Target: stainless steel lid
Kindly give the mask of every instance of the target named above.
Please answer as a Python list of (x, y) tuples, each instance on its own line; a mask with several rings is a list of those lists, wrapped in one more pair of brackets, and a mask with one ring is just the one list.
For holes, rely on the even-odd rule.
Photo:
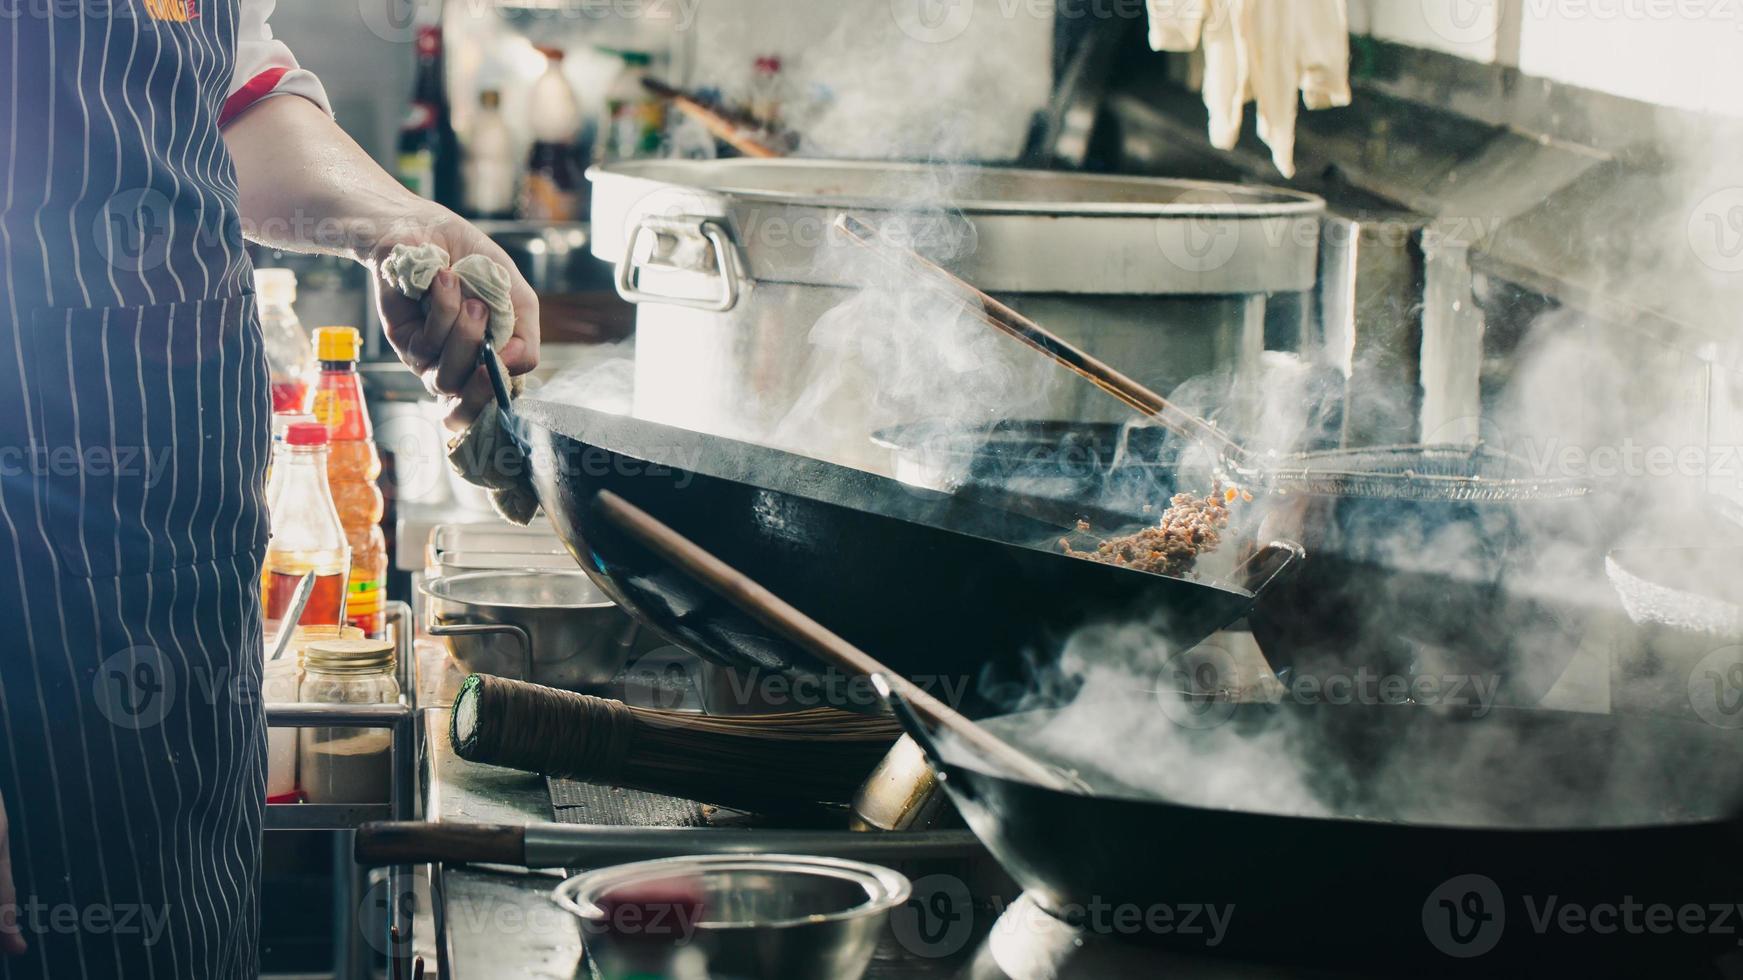
[(748, 280), (863, 287), (863, 267), (841, 257), (853, 248), (828, 233), (829, 225), (844, 209), (875, 226), (916, 213), (929, 220), (921, 234), (949, 240), (915, 243), (985, 290), (1008, 293), (1129, 294), (1222, 294), (1305, 290), (1315, 281), (1323, 200), (1287, 189), (1169, 179), (887, 162), (740, 159), (713, 161), (634, 161), (593, 169), (593, 250), (599, 258), (620, 263), (648, 230), (693, 227), (703, 220), (716, 222), (736, 249)]

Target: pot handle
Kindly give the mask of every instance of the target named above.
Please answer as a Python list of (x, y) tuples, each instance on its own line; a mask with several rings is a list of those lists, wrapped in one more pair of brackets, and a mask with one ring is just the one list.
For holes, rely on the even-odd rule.
[[(935, 737), (905, 698), (895, 690), (894, 686), (884, 674), (873, 674), (870, 679), (873, 686), (899, 723), (907, 736), (914, 741), (928, 764), (933, 770), (939, 783), (949, 783), (949, 770), (943, 759)], [(967, 781), (959, 780), (952, 784), (955, 793), (972, 801), (976, 795), (972, 787)]]
[(514, 624), (474, 623), (444, 624), (436, 622), (432, 603), (426, 605), (425, 632), (438, 637), (458, 636), (509, 635), (514, 639), (521, 652), (523, 673), (520, 679), (534, 684), (532, 644), (529, 635), (524, 628)]
[[(615, 285), (620, 297), (632, 303), (647, 302), (670, 304), (719, 313), (727, 312), (737, 305), (742, 290), (738, 270), (737, 251), (722, 225), (714, 219), (694, 216), (644, 216), (628, 235), (623, 258), (616, 264)], [(655, 235), (654, 259), (668, 259), (676, 255), (678, 242), (686, 239), (706, 245), (706, 254), (712, 256), (713, 274), (721, 281), (721, 293), (713, 299), (701, 299), (643, 291), (638, 284), (636, 251), (645, 231)], [(669, 268), (700, 273), (710, 271), (692, 263), (660, 262)]]
[[(1236, 569), (1236, 574), (1246, 568), (1245, 582), (1247, 590), (1252, 593), (1252, 601), (1256, 602), (1285, 572), (1295, 569), (1306, 556), (1305, 548), (1298, 543), (1288, 539), (1276, 539), (1260, 549), (1249, 559)], [(1264, 577), (1255, 585), (1251, 584), (1260, 574)]]

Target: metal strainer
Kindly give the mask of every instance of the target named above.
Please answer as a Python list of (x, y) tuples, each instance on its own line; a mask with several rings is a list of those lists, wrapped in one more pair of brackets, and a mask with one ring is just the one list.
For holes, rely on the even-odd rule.
[(1592, 488), (1584, 479), (1546, 476), (1534, 472), (1526, 461), (1482, 443), (1474, 445), (1400, 445), (1291, 454), (1230, 467), (1252, 485), (1275, 493), (1446, 501), (1491, 501), (1564, 499), (1588, 495)]

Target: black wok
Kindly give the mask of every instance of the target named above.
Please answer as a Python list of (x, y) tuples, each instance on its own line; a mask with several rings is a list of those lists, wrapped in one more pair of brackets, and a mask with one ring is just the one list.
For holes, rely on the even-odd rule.
[[(816, 620), (972, 716), (983, 707), (976, 694), (1002, 678), (1020, 681), (1078, 626), (1103, 616), (1143, 620), (1173, 649), (1185, 649), (1246, 614), (1255, 594), (1242, 589), (1147, 574), (1070, 557), (1053, 550), (1062, 530), (1055, 525), (877, 476), (737, 441), (527, 397), (516, 403), (511, 425), (528, 447), (534, 490), (557, 531), (590, 574), (631, 613), (677, 642), (728, 665), (777, 673), (793, 680), (793, 699), (866, 710), (883, 710), (867, 682), (833, 671), (718, 598), (607, 523), (591, 504), (599, 490), (611, 490), (756, 580)], [(1261, 563), (1268, 583), (1299, 552), (1274, 548)]]
[[(1295, 706), (1224, 705), (1223, 725), (1246, 734), (1274, 729), (1304, 748), (1276, 756), (1280, 768), (1305, 755), (1324, 768), (1313, 787), (1330, 816), (1301, 817), (1194, 806), (1103, 782), (1097, 796), (1060, 793), (1001, 775), (954, 742), (941, 751), (910, 713), (898, 712), (930, 755), (959, 811), (1001, 864), (1042, 906), (1084, 926), (1174, 948), (1396, 976), (1407, 973), (1554, 973), (1680, 975), (1743, 940), (1743, 882), (1732, 857), (1743, 840), (1736, 795), (1743, 745), (1734, 733), (1677, 720), (1504, 709), (1471, 721), (1414, 705)], [(1172, 909), (1177, 924), (1191, 908), (1233, 907), (1217, 943), (1207, 931), (1120, 928), (1117, 909)], [(983, 726), (1020, 745), (1053, 711), (986, 719)], [(1481, 814), (1495, 809), (1491, 781), (1511, 784), (1536, 812)], [(1700, 909), (1701, 927), (1661, 930), (1663, 914), (1646, 908)], [(1547, 773), (1521, 771), (1517, 755), (1541, 747), (1559, 760)], [(1219, 730), (1207, 725), (1168, 750), (1178, 761)], [(1386, 788), (1403, 766), (1422, 780), (1409, 791)], [(1612, 785), (1600, 776), (1607, 763), (1629, 773)], [(1436, 815), (1460, 813), (1473, 824), (1437, 824)], [(1612, 911), (1634, 922), (1606, 933)], [(1472, 745), (1481, 746), (1457, 765), (1447, 762)], [(1156, 746), (1123, 746), (1126, 751), (1157, 751)]]

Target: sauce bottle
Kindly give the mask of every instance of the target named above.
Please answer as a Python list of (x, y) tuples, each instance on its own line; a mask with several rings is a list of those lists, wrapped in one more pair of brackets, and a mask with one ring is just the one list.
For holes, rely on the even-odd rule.
[(299, 411), (305, 402), (308, 385), (314, 368), (308, 334), (301, 325), (293, 308), (297, 289), (295, 274), (289, 269), (257, 269), (254, 274), (256, 294), (264, 347), (269, 369), (271, 398), (274, 412)]
[(382, 470), (356, 366), (362, 339), (355, 327), (319, 327), (314, 339), (321, 370), (311, 400), (310, 412), (325, 426), (331, 441), (331, 455), (327, 469), (328, 482), (350, 549), (350, 576), (346, 591), (346, 622), (373, 637), (381, 634), (388, 554), (381, 524), (385, 501), (376, 481)]
[(579, 216), (584, 178), (573, 148), (583, 123), (580, 104), (563, 70), (564, 51), (554, 46), (540, 46), (539, 50), (547, 60), (545, 71), (533, 84), (527, 100), (527, 117), (533, 136), (519, 202), (519, 216), (526, 220), (549, 221), (571, 221)]
[(664, 140), (665, 123), (665, 102), (648, 91), (643, 84), (652, 60), (650, 53), (600, 47), (599, 51), (617, 56), (622, 61), (622, 68), (605, 95), (604, 115), (601, 122), (601, 163), (658, 156)]
[(328, 431), (319, 423), (306, 422), (290, 425), (274, 461), (276, 492), (271, 509), (271, 535), (263, 570), (262, 598), (269, 635), (276, 635), (278, 624), (289, 609), (299, 581), (310, 571), (316, 574), (314, 587), (298, 625), (341, 625), (345, 615), (345, 585), (351, 553), (328, 485)]

